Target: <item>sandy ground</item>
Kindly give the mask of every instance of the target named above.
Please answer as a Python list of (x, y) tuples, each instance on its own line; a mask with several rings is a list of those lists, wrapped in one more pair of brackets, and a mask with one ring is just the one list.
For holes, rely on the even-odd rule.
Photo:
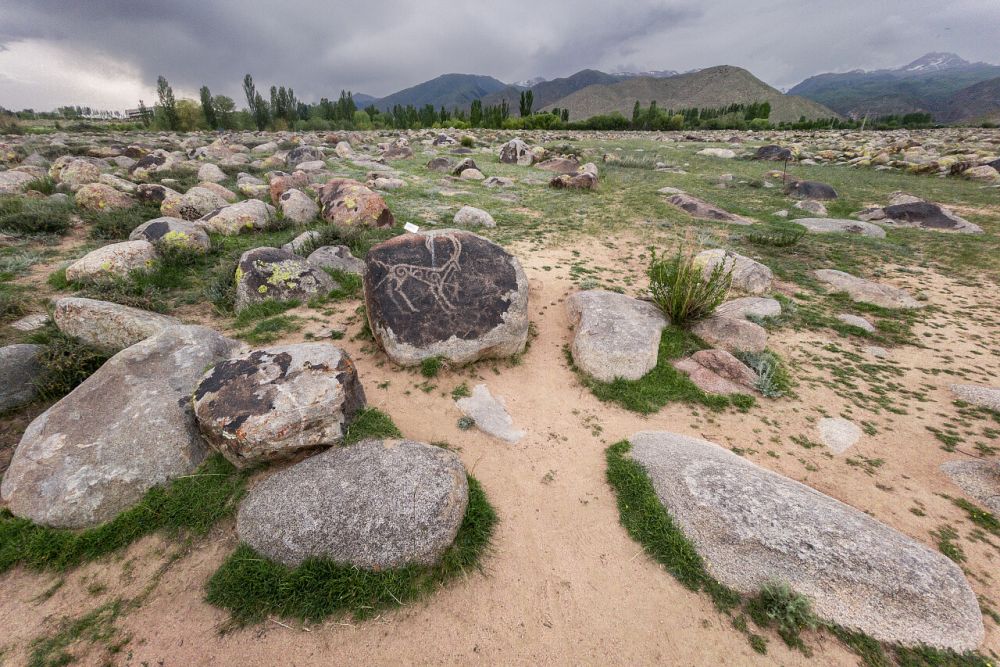
[[(112, 657), (99, 648), (75, 647), (84, 664), (177, 665), (485, 664), (541, 664), (800, 665), (808, 660), (769, 633), (769, 655), (758, 656), (704, 595), (689, 592), (646, 556), (619, 524), (613, 493), (604, 480), (604, 448), (638, 430), (671, 430), (753, 450), (747, 457), (865, 511), (933, 548), (929, 532), (945, 521), (955, 524), (964, 536), (971, 527), (955, 507), (936, 493), (961, 494), (937, 468), (943, 462), (967, 455), (945, 452), (925, 427), (957, 413), (946, 386), (955, 379), (918, 370), (962, 366), (981, 381), (998, 375), (995, 310), (978, 310), (979, 320), (954, 315), (955, 308), (995, 308), (988, 291), (959, 286), (941, 276), (887, 273), (889, 282), (929, 292), (930, 302), (945, 309), (918, 327), (918, 334), (943, 335), (949, 343), (938, 350), (895, 349), (891, 360), (906, 371), (900, 383), (909, 388), (927, 384), (927, 403), (909, 402), (909, 415), (872, 414), (854, 407), (853, 419), (873, 422), (879, 430), (839, 457), (792, 443), (789, 436), (803, 433), (818, 442), (816, 405), (835, 417), (848, 404), (823, 383), (800, 382), (795, 398), (767, 401), (747, 415), (674, 404), (649, 419), (601, 402), (580, 385), (565, 363), (563, 349), (572, 336), (562, 301), (574, 287), (567, 275), (574, 248), (595, 264), (628, 268), (640, 277), (642, 262), (628, 252), (630, 239), (617, 238), (614, 250), (587, 238), (561, 249), (512, 248), (522, 259), (531, 284), (531, 315), (538, 332), (520, 366), (487, 363), (438, 376), (430, 393), (415, 388), (424, 378), (396, 368), (351, 338), (359, 325), (343, 326), (355, 308), (344, 304), (328, 321), (310, 322), (305, 331), (345, 327), (350, 334), (342, 342), (356, 360), (371, 404), (389, 413), (408, 438), (449, 442), (483, 485), (500, 518), (492, 552), (483, 562), (484, 572), (472, 572), (424, 601), (362, 623), (340, 618), (307, 628), (280, 619), (220, 636), (227, 615), (203, 601), (205, 581), (237, 544), (231, 521), (170, 562), (171, 545), (161, 537), (146, 538), (119, 556), (73, 570), (57, 592), (44, 601), (37, 598), (59, 578), (17, 569), (0, 576), (0, 647), (12, 647), (5, 656), (12, 665), (26, 662), (29, 640), (56, 629), (61, 616), (76, 616), (116, 596), (138, 596), (165, 563), (169, 563), (141, 605), (118, 621), (130, 643)], [(493, 393), (503, 396), (516, 425), (528, 435), (516, 446), (455, 426), (460, 413), (448, 394), (460, 382), (485, 382)], [(839, 339), (849, 350), (861, 349), (833, 333), (783, 331), (770, 342), (789, 362), (816, 376), (808, 361), (827, 343)], [(1000, 554), (988, 545), (962, 540), (975, 592), (998, 601), (1000, 592), (992, 579)], [(809, 636), (813, 665), (856, 665), (860, 660), (828, 636)], [(843, 458), (861, 455), (886, 461), (874, 474), (844, 463)], [(984, 650), (1000, 651), (1000, 630), (988, 619)], [(919, 517), (908, 510), (919, 501), (927, 516)], [(97, 581), (108, 588), (97, 595), (87, 591)], [(302, 332), (284, 340), (302, 340)]]

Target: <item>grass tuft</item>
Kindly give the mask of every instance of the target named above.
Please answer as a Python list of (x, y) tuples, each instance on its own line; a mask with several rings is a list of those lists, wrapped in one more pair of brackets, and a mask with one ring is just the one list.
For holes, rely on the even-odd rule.
[(669, 259), (657, 257), (654, 251), (648, 274), (653, 301), (670, 319), (673, 324), (680, 326), (709, 316), (727, 297), (732, 285), (732, 263), (727, 269), (727, 261), (719, 262), (706, 278), (701, 267), (697, 265), (693, 254), (680, 249), (674, 257)]
[(358, 412), (348, 427), (344, 437), (344, 444), (348, 445), (356, 443), (367, 438), (403, 438), (402, 434), (389, 415), (375, 408), (368, 407)]
[(420, 368), (421, 375), (427, 378), (432, 378), (437, 376), (443, 365), (443, 358), (436, 356), (424, 359), (421, 361)]
[(332, 615), (349, 615), (359, 619), (371, 618), (381, 610), (400, 606), (433, 592), (451, 580), (474, 569), (490, 543), (497, 519), (496, 515), (479, 483), (469, 475), (469, 501), (467, 510), (455, 540), (435, 566), (412, 565), (383, 571), (371, 571), (322, 559), (310, 559), (293, 569), (263, 558), (247, 545), (241, 545), (220, 567), (207, 583), (207, 601), (230, 611), (232, 625), (241, 626), (261, 621), (272, 615), (310, 622), (317, 622)]
[(37, 358), (43, 369), (34, 382), (36, 394), (42, 401), (52, 401), (62, 398), (93, 374), (112, 356), (105, 351), (89, 345), (61, 331), (50, 322), (29, 336), (29, 342), (45, 346)]

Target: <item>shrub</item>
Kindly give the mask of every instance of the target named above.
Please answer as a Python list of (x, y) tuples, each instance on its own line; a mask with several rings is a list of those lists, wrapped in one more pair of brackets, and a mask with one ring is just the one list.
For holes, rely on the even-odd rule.
[(811, 604), (808, 598), (793, 591), (788, 584), (777, 582), (766, 583), (757, 596), (747, 602), (747, 611), (756, 624), (761, 627), (775, 626), (779, 635), (787, 645), (794, 648), (806, 649), (799, 634), (805, 629), (814, 629), (819, 623), (811, 608)]
[(461, 140), (461, 146), (468, 148), (472, 148), (474, 145), (474, 141), (473, 137), (469, 136), (463, 136)]
[(725, 300), (729, 293), (732, 283), (732, 266), (726, 268), (726, 262), (720, 262), (706, 278), (701, 267), (697, 266), (691, 253), (680, 249), (672, 259), (657, 257), (654, 251), (648, 273), (653, 300), (674, 324), (680, 325), (707, 317)]
[(421, 374), (425, 377), (432, 378), (437, 376), (443, 364), (442, 358), (437, 356), (433, 357), (430, 357), (423, 360), (420, 365)]
[(778, 398), (785, 395), (790, 389), (790, 379), (780, 359), (772, 352), (766, 350), (762, 352), (738, 352), (736, 356), (756, 373), (758, 378), (755, 385), (762, 395), (768, 398)]
[(71, 205), (47, 201), (32, 201), (10, 198), (0, 201), (0, 230), (8, 232), (23, 234), (64, 234), (69, 230)]
[(127, 209), (104, 211), (86, 211), (81, 213), (81, 217), (91, 225), (90, 236), (95, 239), (126, 240), (133, 230), (141, 224), (147, 221), (162, 216), (159, 207), (148, 205), (139, 205)]
[(745, 237), (750, 243), (775, 247), (788, 247), (796, 244), (804, 237), (807, 231), (802, 225), (794, 224), (787, 226), (761, 230), (752, 230), (747, 233)]

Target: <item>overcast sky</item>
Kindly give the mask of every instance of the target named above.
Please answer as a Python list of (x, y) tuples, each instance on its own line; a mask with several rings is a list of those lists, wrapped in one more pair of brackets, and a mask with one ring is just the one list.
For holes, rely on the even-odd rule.
[(425, 0), (379, 0), (372, 2), (325, 0), (0, 0), (0, 107), (48, 110), (67, 103), (118, 110), (154, 101), (156, 75), (166, 75), (178, 97), (194, 97), (203, 83), (244, 105), (240, 82), (247, 71), (265, 91), (272, 84), (291, 85), (301, 100), (337, 95), (342, 88), (381, 96), (448, 72), (488, 74), (508, 83), (539, 76), (553, 79), (589, 67), (611, 72), (662, 69), (685, 71), (724, 63), (744, 67), (774, 86), (786, 88), (815, 73), (900, 66), (930, 51), (952, 51), (969, 60), (1000, 61), (1000, 0), (627, 0), (506, 0), (502, 3)]

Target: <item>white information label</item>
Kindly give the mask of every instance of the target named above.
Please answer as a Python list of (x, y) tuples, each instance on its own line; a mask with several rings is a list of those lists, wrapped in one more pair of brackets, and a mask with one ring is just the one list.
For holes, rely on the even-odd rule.
[(419, 231), (419, 227), (412, 223), (404, 223), (404, 230), (410, 233), (416, 233)]

